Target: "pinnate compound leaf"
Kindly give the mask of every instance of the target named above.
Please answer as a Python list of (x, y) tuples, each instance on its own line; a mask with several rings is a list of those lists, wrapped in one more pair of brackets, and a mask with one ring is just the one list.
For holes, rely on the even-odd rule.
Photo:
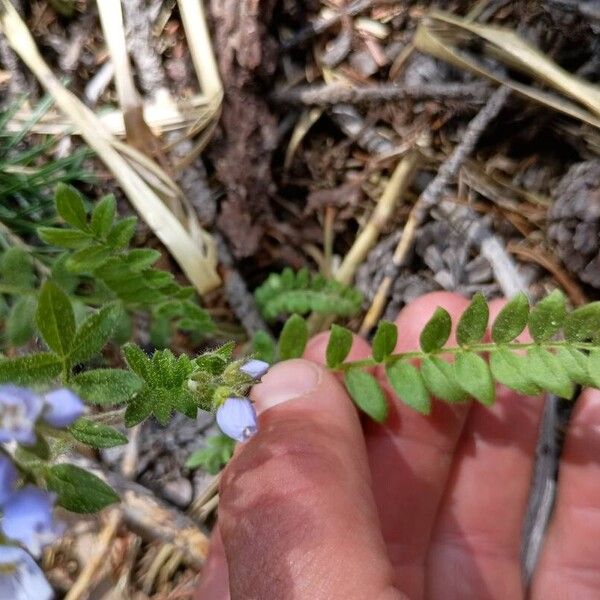
[(495, 400), (495, 387), (489, 366), (483, 358), (472, 352), (465, 352), (457, 355), (454, 365), (458, 382), (461, 388), (484, 405), (491, 406)]
[(128, 401), (142, 388), (142, 380), (133, 372), (120, 369), (93, 369), (77, 374), (71, 381), (72, 387), (86, 402), (101, 405), (118, 405)]
[(431, 400), (423, 379), (418, 369), (408, 362), (402, 361), (398, 361), (386, 367), (386, 374), (390, 384), (400, 399), (406, 404), (412, 408), (423, 414), (429, 414), (431, 410)]
[(473, 344), (480, 342), (486, 332), (489, 316), (489, 308), (486, 299), (482, 294), (478, 292), (473, 297), (470, 304), (461, 316), (457, 326), (457, 341), (462, 346)]
[(565, 346), (558, 348), (556, 355), (561, 364), (568, 374), (569, 378), (576, 383), (583, 386), (600, 387), (600, 378), (596, 379), (592, 378), (589, 371), (588, 356), (579, 350), (571, 347)]
[(329, 368), (334, 368), (338, 366), (343, 362), (350, 352), (353, 340), (352, 334), (348, 329), (334, 324), (331, 329), (330, 335), (326, 351), (326, 363)]
[(396, 324), (383, 320), (380, 321), (372, 342), (372, 351), (373, 357), (377, 362), (381, 362), (394, 351), (396, 345), (398, 333)]
[(497, 316), (492, 327), (492, 338), (495, 343), (501, 344), (510, 342), (523, 332), (527, 324), (529, 312), (529, 303), (527, 297), (524, 293), (520, 292), (506, 304)]
[(88, 230), (86, 209), (81, 194), (73, 187), (59, 182), (55, 192), (55, 201), (58, 214), (62, 217), (65, 222), (78, 229), (84, 231)]
[(49, 490), (55, 492), (58, 496), (57, 503), (68, 510), (78, 513), (93, 513), (119, 501), (119, 497), (112, 488), (92, 473), (70, 464), (58, 464), (48, 468), (46, 472), (46, 479)]
[(439, 351), (447, 341), (450, 335), (451, 329), (451, 319), (450, 315), (445, 309), (438, 307), (433, 315), (423, 329), (420, 336), (420, 345), (423, 351), (428, 353)]
[(376, 379), (368, 373), (359, 369), (350, 369), (345, 374), (345, 385), (352, 399), (357, 406), (374, 420), (378, 422), (384, 422), (388, 413), (388, 405), (384, 393)]
[(46, 281), (42, 287), (39, 296), (36, 318), (38, 328), (49, 348), (61, 356), (67, 356), (71, 347), (76, 330), (75, 317), (69, 297), (51, 281)]
[(462, 402), (468, 398), (467, 393), (459, 386), (453, 365), (435, 356), (424, 358), (421, 365), (421, 374), (427, 388), (432, 395), (440, 399), (450, 402)]
[(70, 432), (76, 440), (82, 443), (95, 448), (109, 448), (126, 444), (128, 440), (127, 436), (110, 426), (84, 418), (80, 418), (68, 428)]
[(118, 323), (122, 309), (117, 303), (112, 303), (103, 307), (98, 311), (85, 319), (79, 328), (74, 338), (69, 356), (70, 364), (77, 364), (88, 360), (98, 353), (107, 344)]
[(549, 340), (560, 330), (564, 322), (566, 315), (566, 299), (563, 293), (559, 290), (554, 290), (552, 293), (537, 303), (530, 313), (528, 326), (533, 339), (537, 342), (541, 342)]
[(528, 363), (525, 357), (516, 354), (506, 348), (498, 348), (491, 353), (490, 358), (490, 367), (495, 380), (512, 389), (522, 394), (532, 396), (538, 396), (541, 392), (541, 388), (532, 380)]
[(527, 356), (532, 380), (543, 389), (545, 389), (562, 398), (570, 399), (573, 395), (574, 391), (574, 387), (567, 372), (555, 354), (540, 346), (535, 346), (528, 351)]
[(565, 319), (564, 328), (565, 340), (572, 342), (592, 342), (596, 343), (600, 342), (600, 302), (594, 302), (576, 309), (569, 313)]
[(308, 327), (306, 322), (300, 315), (294, 314), (288, 318), (284, 325), (280, 335), (278, 347), (279, 349), (279, 356), (281, 360), (286, 360), (301, 357), (304, 352), (308, 339)]

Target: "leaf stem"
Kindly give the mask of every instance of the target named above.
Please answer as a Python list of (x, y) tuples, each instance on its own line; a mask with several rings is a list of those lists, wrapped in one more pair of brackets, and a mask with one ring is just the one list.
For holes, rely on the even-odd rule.
[(582, 350), (587, 350), (600, 349), (598, 344), (583, 342), (569, 342), (564, 340), (539, 343), (535, 342), (499, 344), (491, 343), (471, 344), (473, 345), (443, 348), (437, 352), (429, 353), (421, 351), (412, 351), (388, 355), (381, 364), (371, 358), (342, 363), (333, 369), (344, 372), (356, 368), (362, 368), (376, 366), (379, 364), (387, 365), (403, 359), (420, 359), (434, 355), (443, 355), (447, 354), (454, 355), (467, 351), (479, 353), (496, 351), (501, 348), (513, 350), (526, 350), (534, 347), (539, 346), (549, 349), (564, 347), (570, 347)]

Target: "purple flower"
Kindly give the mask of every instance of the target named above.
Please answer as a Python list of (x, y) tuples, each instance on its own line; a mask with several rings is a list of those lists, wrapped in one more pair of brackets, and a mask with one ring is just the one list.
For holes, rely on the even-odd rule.
[(54, 522), (52, 514), (54, 501), (54, 496), (31, 485), (28, 485), (12, 494), (5, 503), (3, 509), (4, 515), (0, 525), (4, 534), (10, 539), (20, 542), (34, 557), (39, 557), (44, 546), (52, 542), (62, 533), (64, 528), (60, 525)]
[(0, 598), (15, 600), (52, 600), (54, 594), (42, 571), (29, 554), (19, 547), (7, 546), (0, 546)]
[(35, 423), (42, 410), (43, 402), (39, 396), (28, 389), (10, 385), (0, 386), (0, 442), (15, 441), (26, 444), (34, 444), (36, 440), (34, 429)]
[(240, 398), (230, 397), (217, 409), (216, 418), (219, 427), (224, 434), (238, 441), (246, 441), (257, 432), (257, 419), (254, 407), (250, 400), (246, 398)]
[(49, 424), (55, 427), (59, 428), (68, 426), (84, 414), (85, 406), (79, 397), (71, 391), (65, 388), (61, 388), (48, 393), (44, 397), (46, 404), (43, 415), (43, 419)]
[(267, 372), (270, 366), (267, 362), (255, 359), (247, 361), (241, 368), (240, 366), (240, 371), (253, 378), (258, 380), (264, 376)]
[(17, 472), (11, 460), (7, 457), (3, 455), (0, 455), (0, 505), (4, 504), (4, 503), (13, 492), (17, 477)]

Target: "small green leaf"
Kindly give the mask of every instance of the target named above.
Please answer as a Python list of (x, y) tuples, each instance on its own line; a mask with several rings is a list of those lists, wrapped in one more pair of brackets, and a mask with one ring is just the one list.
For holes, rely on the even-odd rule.
[(484, 405), (491, 406), (495, 400), (495, 387), (489, 367), (485, 360), (478, 355), (472, 352), (459, 353), (454, 364), (458, 383), (462, 389), (475, 398)]
[(381, 362), (394, 351), (396, 345), (398, 332), (396, 324), (383, 320), (380, 321), (372, 342), (372, 351), (373, 357), (377, 362)]
[(589, 354), (587, 368), (588, 379), (592, 382), (593, 387), (600, 389), (600, 350), (594, 350)]
[(520, 292), (506, 304), (497, 316), (492, 327), (492, 338), (495, 343), (499, 344), (511, 342), (524, 330), (527, 323), (529, 312), (529, 303), (527, 297), (524, 293)]
[(433, 315), (423, 329), (420, 336), (420, 345), (423, 351), (427, 353), (437, 352), (442, 348), (450, 336), (451, 328), (451, 318), (449, 314), (445, 309), (438, 307)]
[(48, 461), (51, 457), (51, 449), (44, 435), (37, 431), (36, 432), (36, 440), (34, 444), (30, 445), (19, 445), (21, 452), (20, 451), (21, 456), (29, 454), (29, 459), (33, 462), (36, 458), (42, 461)]
[(22, 385), (37, 383), (42, 383), (50, 381), (57, 377), (61, 372), (63, 364), (61, 359), (55, 353), (38, 353), (11, 359), (0, 359), (0, 383), (12, 383)]
[(387, 418), (388, 410), (388, 405), (384, 394), (376, 379), (368, 373), (359, 369), (350, 369), (345, 374), (345, 385), (353, 401), (359, 408), (377, 422), (381, 423)]
[(125, 412), (124, 421), (126, 427), (130, 428), (142, 422), (152, 414), (153, 410), (152, 404), (147, 399), (144, 395), (140, 394), (130, 401)]
[(106, 239), (107, 243), (114, 249), (118, 249), (126, 247), (129, 243), (134, 234), (137, 223), (137, 217), (130, 217), (117, 222), (111, 229)]
[(453, 365), (436, 356), (424, 358), (421, 365), (421, 374), (424, 380), (426, 386), (430, 393), (437, 398), (451, 402), (462, 402), (469, 397), (457, 383), (455, 371)]
[(73, 341), (69, 357), (71, 364), (77, 364), (88, 360), (101, 351), (106, 344), (113, 332), (118, 322), (122, 308), (117, 304), (112, 303), (104, 306), (97, 312), (91, 315), (82, 323), (77, 332)]
[(201, 467), (210, 474), (217, 474), (221, 469), (232, 457), (235, 446), (235, 441), (223, 434), (219, 434), (208, 438), (206, 447), (196, 451), (189, 456), (185, 464), (187, 468), (194, 469)]
[(2, 282), (6, 284), (20, 288), (28, 289), (32, 289), (36, 280), (36, 276), (33, 270), (31, 255), (26, 250), (16, 247), (11, 247), (2, 254), (0, 265), (0, 271)]
[(525, 395), (536, 396), (541, 393), (541, 388), (534, 383), (531, 377), (530, 368), (525, 357), (516, 354), (505, 348), (499, 348), (490, 353), (490, 367), (493, 375), (496, 380), (504, 385)]
[(559, 331), (562, 326), (566, 316), (566, 299), (563, 293), (557, 289), (537, 304), (531, 311), (529, 318), (529, 330), (533, 338), (537, 342), (541, 342), (549, 340)]
[(412, 408), (423, 414), (429, 414), (431, 410), (431, 400), (419, 370), (410, 363), (402, 361), (398, 361), (386, 367), (386, 371), (387, 377), (394, 391), (403, 402)]
[(92, 473), (70, 464), (59, 464), (47, 468), (46, 475), (48, 489), (58, 495), (58, 504), (68, 510), (78, 513), (94, 513), (113, 503), (119, 502), (119, 497), (112, 488)]
[(67, 356), (72, 344), (76, 329), (74, 313), (71, 303), (67, 295), (51, 281), (46, 281), (42, 287), (39, 296), (36, 319), (38, 328), (49, 348), (62, 356)]
[(596, 380), (591, 377), (589, 372), (588, 357), (584, 353), (576, 349), (565, 346), (558, 348), (556, 355), (561, 364), (568, 374), (570, 379), (579, 385), (595, 387), (597, 385), (596, 381), (600, 382), (600, 379)]
[(79, 373), (70, 381), (74, 389), (86, 402), (101, 405), (118, 405), (128, 401), (142, 388), (142, 381), (136, 374), (129, 371), (118, 369), (95, 369)]
[(84, 273), (93, 271), (104, 264), (111, 255), (112, 250), (105, 245), (95, 244), (78, 250), (68, 257), (66, 264), (69, 270), (75, 273)]
[(308, 340), (308, 327), (304, 319), (297, 314), (293, 314), (286, 322), (283, 327), (279, 340), (279, 355), (281, 360), (285, 360), (302, 357)]
[(93, 240), (91, 234), (77, 230), (71, 229), (65, 229), (49, 227), (38, 227), (37, 230), (38, 237), (46, 244), (63, 248), (76, 249), (89, 245)]
[(562, 398), (570, 399), (573, 395), (574, 391), (574, 387), (569, 377), (567, 372), (563, 367), (559, 359), (552, 353), (546, 349), (540, 346), (535, 346), (529, 350), (527, 355), (528, 359), (531, 377), (534, 382), (543, 389), (545, 389)]
[(59, 215), (63, 218), (65, 222), (76, 228), (84, 231), (88, 230), (86, 209), (81, 195), (74, 187), (61, 183), (59, 183), (56, 189), (55, 196), (56, 208)]
[(332, 325), (330, 335), (326, 351), (326, 363), (329, 368), (334, 368), (338, 366), (343, 362), (350, 352), (353, 340), (352, 332), (345, 328), (337, 325)]
[(253, 354), (255, 358), (273, 364), (276, 359), (276, 352), (277, 350), (275, 341), (270, 334), (263, 330), (255, 331), (252, 341)]
[(567, 341), (576, 342), (586, 342), (590, 341), (594, 343), (600, 342), (600, 302), (593, 302), (589, 304), (576, 309), (569, 313), (565, 319), (564, 328), (565, 337)]
[(115, 198), (112, 194), (104, 197), (97, 203), (92, 212), (91, 219), (91, 228), (94, 233), (101, 238), (105, 238), (111, 229), (114, 219), (116, 211), (116, 202)]
[(457, 328), (457, 341), (462, 346), (479, 343), (485, 334), (489, 317), (489, 308), (486, 299), (482, 294), (478, 292), (473, 297), (470, 304), (463, 313), (459, 321)]
[(69, 427), (69, 431), (77, 441), (95, 448), (109, 448), (125, 444), (129, 441), (127, 437), (113, 427), (84, 418), (80, 418)]
[(35, 329), (35, 317), (37, 306), (37, 302), (35, 296), (24, 296), (19, 298), (12, 306), (6, 322), (6, 332), (9, 343), (14, 346), (20, 346), (26, 343), (33, 337)]

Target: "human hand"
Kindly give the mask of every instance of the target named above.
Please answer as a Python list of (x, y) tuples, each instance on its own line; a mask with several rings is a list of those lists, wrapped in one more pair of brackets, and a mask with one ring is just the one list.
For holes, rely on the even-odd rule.
[[(477, 403), (449, 404), (435, 401), (431, 416), (425, 417), (400, 403), (390, 391), (390, 416), (384, 425), (360, 419), (345, 391), (333, 375), (322, 368), (328, 334), (321, 334), (310, 342), (304, 358), (275, 365), (252, 394), (260, 415), (260, 434), (238, 448), (222, 479), (219, 508), (219, 526), (196, 598), (202, 600), (258, 600), (325, 599), (329, 600), (456, 599), (519, 599), (526, 596), (520, 565), (521, 534), (531, 479), (538, 428), (543, 406), (542, 398), (527, 398), (500, 386), (495, 405), (490, 409)], [(528, 596), (537, 600), (600, 598), (600, 391), (585, 390), (570, 422), (560, 468), (558, 493), (550, 525)], [(396, 352), (417, 348), (419, 333), (438, 305), (447, 309), (455, 321), (469, 303), (461, 297), (443, 291), (423, 296), (405, 308), (398, 317), (399, 339)], [(348, 360), (358, 360), (370, 354), (368, 343), (356, 337)], [(501, 302), (490, 303), (491, 321), (500, 310)]]

